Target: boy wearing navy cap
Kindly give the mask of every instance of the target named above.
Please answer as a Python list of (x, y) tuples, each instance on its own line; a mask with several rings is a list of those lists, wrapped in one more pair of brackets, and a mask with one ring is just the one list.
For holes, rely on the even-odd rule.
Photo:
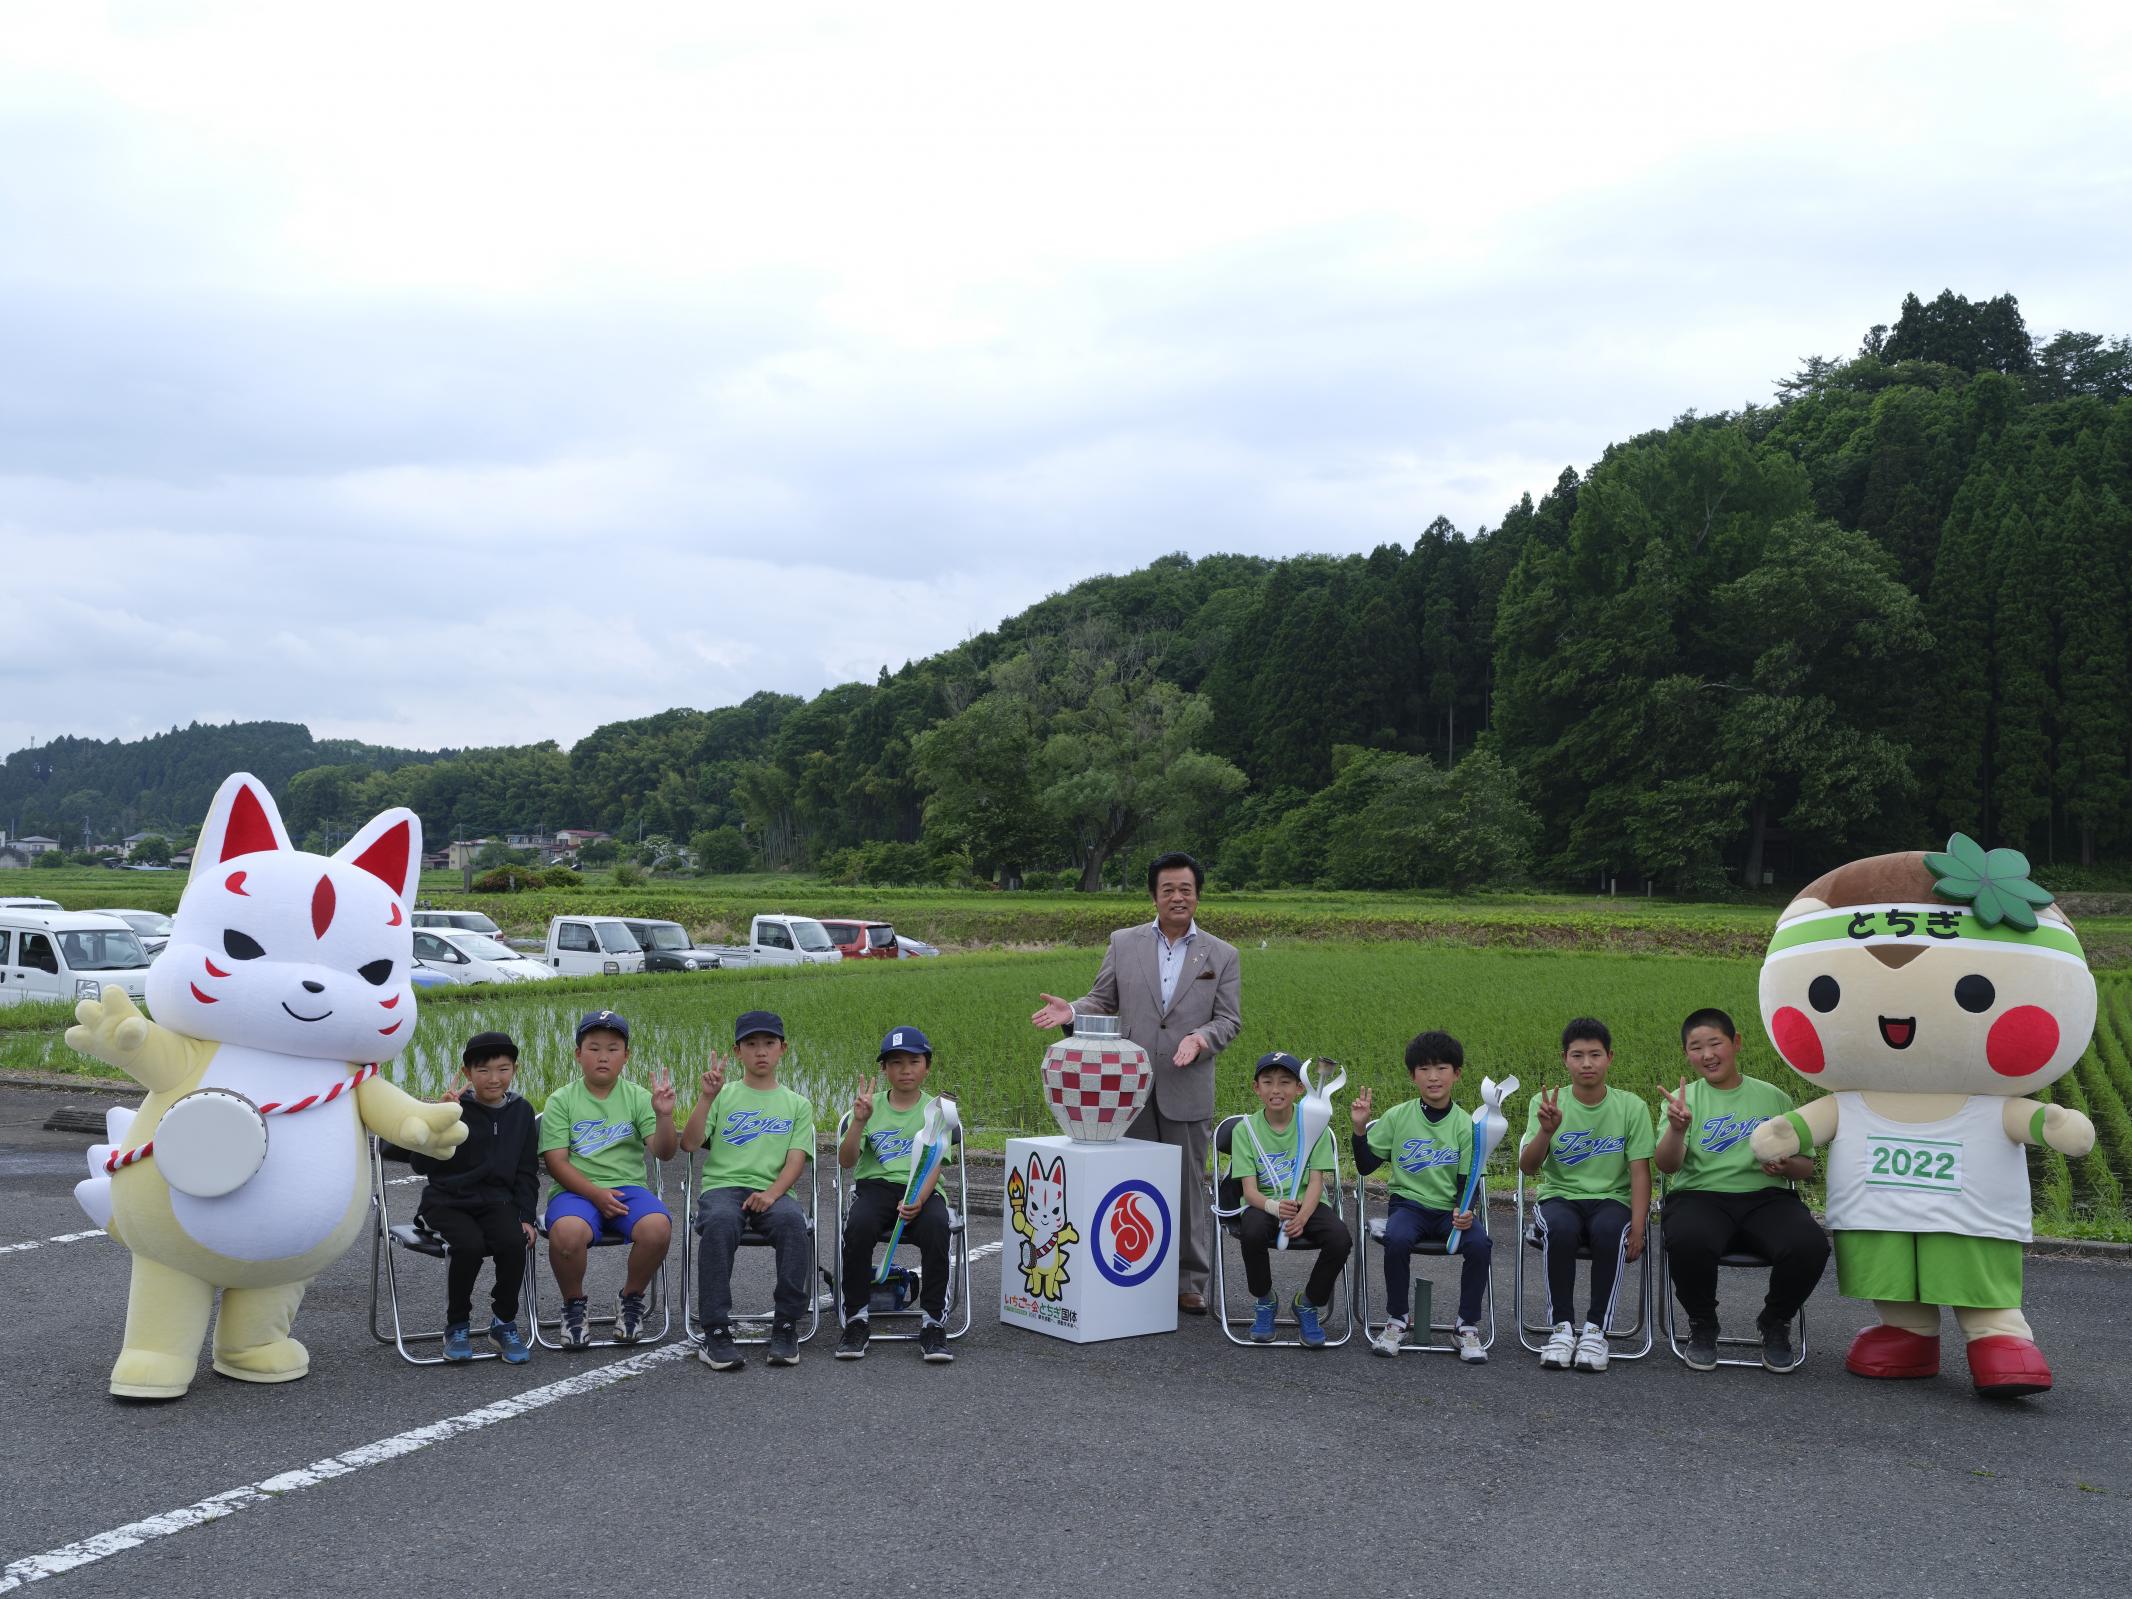
[(1303, 1347), (1320, 1348), (1327, 1343), (1321, 1320), (1352, 1247), (1352, 1237), (1338, 1214), (1320, 1205), (1327, 1180), (1337, 1183), (1337, 1167), (1329, 1127), (1307, 1152), (1299, 1149), (1302, 1134), (1295, 1108), (1303, 1095), (1302, 1064), (1291, 1054), (1275, 1050), (1262, 1056), (1255, 1066), (1254, 1089), (1262, 1105), (1234, 1131), (1227, 1175), (1240, 1181), (1245, 1208), (1238, 1225), (1239, 1245), (1255, 1310), (1250, 1336), (1257, 1343), (1273, 1339), (1278, 1306), (1272, 1288), (1271, 1253), (1281, 1235), (1318, 1252), (1304, 1290), (1293, 1301)]
[(732, 1062), (714, 1051), (700, 1082), (701, 1093), (679, 1138), (684, 1150), (705, 1150), (696, 1222), (701, 1242), (698, 1289), (705, 1336), (697, 1357), (719, 1372), (746, 1365), (731, 1334), (731, 1268), (745, 1228), (757, 1231), (770, 1239), (777, 1264), (768, 1360), (773, 1367), (798, 1364), (797, 1320), (808, 1310), (812, 1291), (806, 1214), (789, 1193), (814, 1148), (814, 1116), (808, 1100), (778, 1083), (777, 1070), (787, 1047), (782, 1019), (772, 1011), (749, 1011), (736, 1019), (735, 1051), (742, 1074), (740, 1081), (728, 1081)]
[(876, 1106), (874, 1080), (864, 1079), (855, 1093), (849, 1124), (838, 1153), (839, 1166), (854, 1170), (853, 1197), (845, 1219), (842, 1270), (844, 1328), (835, 1358), (856, 1360), (866, 1355), (870, 1334), (868, 1311), (874, 1268), (872, 1251), (902, 1217), (906, 1235), (920, 1250), (920, 1351), (926, 1362), (947, 1363), (954, 1358), (947, 1341), (945, 1319), (948, 1278), (949, 1226), (945, 1201), (935, 1192), (941, 1169), (937, 1166), (908, 1204), (905, 1200), (913, 1149), (935, 1096), (923, 1092), (933, 1052), (925, 1033), (913, 1027), (898, 1027), (884, 1037), (877, 1059), (889, 1089), (885, 1106)]
[(578, 1021), (578, 1081), (557, 1088), (539, 1114), (539, 1150), (555, 1185), (548, 1199), (548, 1263), (563, 1299), (563, 1345), (577, 1351), (591, 1343), (584, 1306), (584, 1259), (598, 1233), (629, 1239), (629, 1264), (614, 1317), (615, 1343), (634, 1343), (644, 1335), (644, 1297), (674, 1237), (674, 1214), (644, 1184), (644, 1150), (657, 1160), (672, 1160), (678, 1141), (674, 1127), (674, 1080), (661, 1065), (649, 1089), (622, 1076), (629, 1063), (629, 1023), (612, 1011), (586, 1011)]
[(551, 1265), (563, 1303), (561, 1337), (566, 1347), (585, 1348), (590, 1340), (583, 1284), (588, 1252), (596, 1234), (612, 1234), (628, 1240), (631, 1247), (615, 1319), (614, 1341), (628, 1345), (639, 1340), (646, 1313), (646, 1293), (671, 1243), (671, 1212), (644, 1183), (646, 1151), (661, 1160), (672, 1159), (679, 1144), (673, 1120), (676, 1097), (670, 1074), (659, 1068), (649, 1090), (623, 1076), (629, 1055), (629, 1023), (617, 1013), (604, 1009), (586, 1013), (576, 1026), (576, 1056), (582, 1079), (554, 1090), (541, 1111), (540, 1152), (555, 1185), (546, 1209)]

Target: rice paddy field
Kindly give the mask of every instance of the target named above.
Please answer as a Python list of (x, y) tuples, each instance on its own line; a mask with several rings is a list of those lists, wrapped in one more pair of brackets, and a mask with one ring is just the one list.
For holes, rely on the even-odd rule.
[[(570, 1032), (581, 1011), (611, 1005), (632, 1021), (634, 1072), (668, 1066), (679, 1081), (684, 1113), (711, 1050), (730, 1048), (733, 1017), (753, 1007), (780, 1011), (792, 1042), (786, 1076), (833, 1122), (890, 1027), (918, 1025), (937, 1047), (932, 1086), (958, 1095), (975, 1143), (996, 1145), (1014, 1133), (1054, 1130), (1040, 1097), (1037, 1066), (1051, 1037), (1027, 1023), (1043, 992), (1077, 997), (1095, 976), (1100, 950), (1073, 947), (1033, 951), (994, 950), (919, 961), (846, 963), (842, 966), (561, 980), (425, 992), (412, 1046), (390, 1069), (407, 1088), (427, 1094), (444, 1088), (466, 1036), (493, 1027), (513, 1033), (525, 1053), (522, 1090), (537, 1101), (573, 1071)], [(1478, 947), (1435, 941), (1297, 939), (1244, 945), (1244, 1030), (1220, 1061), (1217, 1099), (1222, 1110), (1250, 1108), (1249, 1064), (1269, 1048), (1337, 1058), (1349, 1069), (1348, 1094), (1369, 1085), (1381, 1106), (1410, 1092), (1400, 1060), (1405, 1041), (1421, 1028), (1442, 1027), (1463, 1039), (1469, 1056), (1460, 1100), (1476, 1103), (1480, 1076), (1518, 1076), (1526, 1090), (1563, 1080), (1557, 1039), (1563, 1022), (1580, 1013), (1603, 1018), (1615, 1034), (1614, 1084), (1653, 1102), (1683, 1071), (1677, 1025), (1687, 1011), (1711, 1003), (1732, 1011), (1749, 1038), (1743, 1066), (1804, 1101), (1815, 1091), (1779, 1064), (1760, 1034), (1755, 999), (1758, 959), (1722, 954), (1655, 954), (1596, 949)], [(2090, 1114), (2099, 1129), (2096, 1152), (2077, 1162), (2047, 1151), (2031, 1156), (2040, 1231), (2132, 1239), (2125, 1194), (2132, 1185), (2132, 970), (2101, 971), (2102, 1006), (2095, 1044), (2051, 1095)], [(62, 1006), (0, 1008), (0, 1068), (101, 1074), (64, 1047)]]

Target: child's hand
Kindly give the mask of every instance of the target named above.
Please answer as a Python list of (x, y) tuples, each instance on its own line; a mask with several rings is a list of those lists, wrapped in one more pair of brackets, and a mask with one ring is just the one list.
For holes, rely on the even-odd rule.
[(676, 1107), (677, 1097), (671, 1072), (662, 1065), (654, 1070), (651, 1085), (652, 1104), (656, 1114), (663, 1117), (671, 1117)]
[(741, 1203), (741, 1207), (744, 1211), (758, 1213), (765, 1211), (769, 1208), (772, 1202), (764, 1191), (756, 1191), (748, 1194)]
[(1666, 1094), (1664, 1102), (1665, 1113), (1673, 1131), (1685, 1135), (1690, 1121), (1690, 1112), (1685, 1098), (1686, 1080), (1683, 1075), (1677, 1089)]
[(919, 1214), (919, 1207), (909, 1203), (899, 1203), (897, 1207), (897, 1215), (906, 1222), (916, 1219)]
[(729, 1063), (714, 1049), (710, 1054), (708, 1067), (700, 1079), (700, 1087), (705, 1099), (715, 1098), (724, 1085)]
[(1300, 1206), (1293, 1203), (1284, 1203), (1282, 1207), (1285, 1219), (1281, 1223), (1280, 1231), (1291, 1239), (1299, 1238), (1303, 1232), (1304, 1221), (1300, 1213)]
[(1300, 1202), (1295, 1200), (1280, 1200), (1278, 1204), (1278, 1212), (1284, 1223), (1294, 1218), (1300, 1213), (1301, 1207)]
[(1354, 1133), (1360, 1135), (1366, 1133), (1373, 1103), (1372, 1090), (1364, 1086), (1351, 1104), (1351, 1120)]
[(1632, 1222), (1628, 1232), (1625, 1248), (1625, 1261), (1634, 1262), (1641, 1258), (1645, 1245), (1645, 1230), (1643, 1224)]
[(1537, 1124), (1541, 1135), (1551, 1142), (1562, 1123), (1562, 1114), (1559, 1108), (1559, 1088), (1541, 1089), (1538, 1095)]
[(614, 1188), (598, 1188), (591, 1197), (593, 1205), (603, 1218), (619, 1219), (627, 1215), (628, 1204)]
[(538, 1235), (537, 1229), (533, 1223), (522, 1223), (521, 1226), (526, 1246), (530, 1249), (536, 1246)]
[(867, 1124), (873, 1111), (874, 1087), (872, 1078), (863, 1078), (855, 1093), (852, 1106), (852, 1126), (861, 1127)]
[(448, 1087), (432, 1102), (442, 1105), (456, 1105), (460, 1104), (459, 1090), (455, 1087)]
[(1455, 1212), (1452, 1218), (1452, 1226), (1455, 1230), (1463, 1232), (1471, 1228), (1475, 1219), (1475, 1213), (1470, 1210)]

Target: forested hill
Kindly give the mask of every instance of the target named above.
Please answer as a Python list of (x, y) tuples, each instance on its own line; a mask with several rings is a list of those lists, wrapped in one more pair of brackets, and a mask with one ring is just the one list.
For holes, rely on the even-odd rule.
[[(600, 729), (566, 753), (552, 745), (432, 756), (321, 744), (304, 772), (223, 751), (262, 729), (191, 729), (142, 746), (56, 744), (9, 758), (0, 811), (49, 829), (81, 788), (183, 821), (196, 817), (215, 778), (244, 763), (276, 782), (298, 832), (409, 802), (435, 838), (572, 822), (708, 846), (711, 854), (881, 878), (939, 875), (1100, 882), (1163, 841), (1200, 847), (1229, 882), (1399, 886), (1534, 878), (1692, 889), (1799, 879), (1847, 853), (1939, 843), (1955, 827), (2058, 866), (2132, 867), (2132, 347), (2084, 332), (2033, 341), (2011, 296), (1975, 303), (1947, 292), (1870, 331), (1850, 359), (1810, 358), (1768, 404), (1676, 423), (1626, 441), (1469, 536), (1439, 519), (1410, 544), (1345, 558), (1167, 557), (1136, 573), (1088, 580), (947, 653), (803, 700), (766, 694), (718, 711), (677, 710)], [(109, 773), (158, 744), (135, 789)]]

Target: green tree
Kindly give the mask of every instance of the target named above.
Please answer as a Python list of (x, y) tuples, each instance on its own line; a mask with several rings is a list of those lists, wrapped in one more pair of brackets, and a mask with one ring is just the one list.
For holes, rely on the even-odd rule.
[(737, 827), (729, 824), (696, 833), (691, 841), (691, 849), (701, 870), (706, 873), (727, 874), (745, 871), (751, 862), (752, 856), (744, 836)]
[(1038, 800), (1036, 769), (1038, 746), (1032, 708), (1018, 695), (1002, 691), (987, 695), (912, 739), (912, 760), (929, 793), (923, 811), (925, 841), (938, 852), (965, 852), (974, 868), (996, 878), (1002, 888), (1017, 886), (1026, 869), (1045, 862), (1053, 833)]
[(169, 842), (163, 835), (151, 833), (140, 839), (131, 852), (129, 859), (141, 863), (155, 865), (169, 865), (173, 851)]

